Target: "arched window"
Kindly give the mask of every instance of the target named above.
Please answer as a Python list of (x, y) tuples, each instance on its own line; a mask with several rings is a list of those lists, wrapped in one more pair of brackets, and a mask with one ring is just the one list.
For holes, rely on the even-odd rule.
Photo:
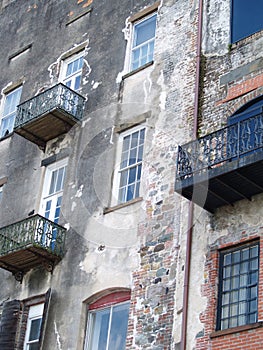
[(237, 157), (242, 157), (246, 155), (250, 155), (254, 152), (256, 152), (262, 148), (263, 144), (263, 95), (247, 103), (235, 112), (228, 120), (228, 135), (227, 133), (228, 141), (228, 158), (233, 160)]
[(106, 295), (89, 304), (88, 306), (87, 325), (84, 350), (125, 350), (128, 321), (130, 300), (130, 291), (120, 291), (112, 293)]
[(229, 123), (227, 124), (231, 125), (240, 121), (242, 121), (251, 117), (258, 116), (256, 115), (262, 114), (263, 110), (263, 96), (260, 96), (250, 101), (237, 110), (229, 119)]

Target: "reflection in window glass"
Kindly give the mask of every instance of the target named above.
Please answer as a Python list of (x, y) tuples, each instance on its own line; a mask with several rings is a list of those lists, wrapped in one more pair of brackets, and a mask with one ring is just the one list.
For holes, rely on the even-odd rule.
[(29, 312), (27, 324), (26, 334), (25, 337), (24, 350), (35, 350), (39, 349), (39, 344), (41, 328), (43, 315), (44, 308), (44, 304), (38, 304), (40, 305), (35, 305), (30, 307)]
[(131, 70), (134, 70), (153, 60), (154, 46), (156, 26), (156, 14), (154, 14), (139, 22), (134, 24), (133, 38), (132, 49), (131, 66)]
[(22, 89), (22, 87), (20, 86), (5, 96), (4, 107), (3, 114), (1, 118), (0, 133), (0, 137), (2, 137), (6, 136), (13, 131), (15, 121), (16, 113), (16, 108), (19, 103), (21, 95)]
[(119, 191), (118, 198), (118, 202), (123, 203), (138, 197), (139, 196), (139, 192), (141, 177), (141, 172), (143, 152), (145, 135), (145, 128), (132, 132), (123, 138), (123, 142), (120, 169), (119, 171), (120, 173)]
[(89, 334), (90, 334), (87, 344), (86, 342), (85, 350), (125, 350), (126, 338), (128, 321), (129, 309), (129, 302), (126, 302), (118, 304), (99, 310), (89, 312)]
[(257, 322), (258, 283), (258, 272), (259, 248), (258, 244), (253, 244), (253, 245), (222, 253), (220, 259), (220, 280), (219, 303), (218, 320), (217, 329), (225, 329)]
[(76, 91), (78, 91), (80, 88), (81, 79), (83, 63), (83, 54), (80, 56), (72, 59), (67, 62), (66, 63), (66, 71), (63, 78), (63, 81), (66, 86)]
[(263, 8), (263, 4), (262, 0), (232, 0), (232, 26), (231, 39), (232, 43), (236, 42), (246, 37), (263, 29), (262, 12)]

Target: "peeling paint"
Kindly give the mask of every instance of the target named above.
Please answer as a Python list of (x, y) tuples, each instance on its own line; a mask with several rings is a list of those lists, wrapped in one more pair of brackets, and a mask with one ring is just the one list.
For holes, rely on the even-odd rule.
[(72, 213), (73, 212), (77, 205), (76, 202), (72, 202), (71, 209)]
[(161, 73), (157, 81), (157, 83), (161, 86), (162, 90), (161, 91), (159, 101), (160, 99), (159, 107), (163, 110), (165, 110), (166, 99), (167, 95), (165, 90), (165, 86), (164, 81), (163, 71), (161, 71)]
[(123, 75), (128, 72), (129, 60), (130, 45), (131, 31), (131, 22), (129, 21), (130, 17), (130, 16), (126, 18), (125, 22), (125, 26), (122, 30), (123, 34), (124, 34), (124, 38), (127, 42), (126, 51), (125, 57), (124, 68), (121, 72), (119, 72), (116, 78), (116, 83), (119, 84), (122, 80)]
[[(55, 81), (57, 80), (59, 76), (61, 63), (65, 58), (66, 57), (70, 56), (70, 54), (75, 48), (79, 46), (80, 47), (84, 45), (85, 45), (84, 51), (84, 55), (85, 57), (88, 53), (89, 47), (88, 49), (89, 39), (85, 40), (85, 41), (78, 44), (72, 45), (74, 46), (65, 51), (58, 57), (56, 61), (50, 64), (48, 68), (49, 73), (49, 77), (51, 82), (51, 85), (55, 79)], [(85, 64), (89, 67), (87, 60), (84, 60)], [(91, 69), (89, 72), (90, 73)]]
[(98, 87), (98, 86), (102, 84), (102, 82), (92, 82), (92, 89), (97, 89)]
[(84, 185), (81, 185), (79, 189), (77, 191), (75, 195), (75, 197), (80, 198), (82, 196), (83, 192)]
[(62, 346), (60, 340), (60, 335), (59, 335), (56, 322), (54, 320), (54, 329), (56, 337), (56, 341), (57, 347), (58, 350), (62, 350)]
[(143, 84), (143, 88), (145, 96), (144, 98), (144, 102), (146, 105), (148, 97), (151, 91), (152, 83), (152, 81), (149, 75), (148, 75), (146, 80), (144, 80)]

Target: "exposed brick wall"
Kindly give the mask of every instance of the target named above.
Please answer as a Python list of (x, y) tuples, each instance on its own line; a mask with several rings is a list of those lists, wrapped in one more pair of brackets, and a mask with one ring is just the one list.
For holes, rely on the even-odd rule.
[(250, 92), (251, 91), (255, 90), (258, 88), (263, 86), (263, 74), (261, 74), (257, 76), (246, 80), (241, 83), (235, 84), (234, 85), (229, 87), (226, 98), (218, 102), (218, 104), (226, 102), (237, 98)]
[(222, 331), (215, 332), (216, 326), (217, 303), (218, 293), (218, 287), (219, 255), (219, 249), (230, 248), (237, 244), (247, 243), (258, 237), (260, 240), (260, 260), (258, 293), (258, 320), (263, 320), (263, 263), (262, 259), (263, 253), (263, 231), (259, 231), (248, 234), (245, 232), (241, 232), (240, 239), (233, 238), (231, 243), (231, 236), (225, 244), (222, 239), (219, 239), (209, 252), (207, 256), (205, 267), (205, 280), (202, 286), (202, 296), (207, 298), (207, 306), (203, 313), (200, 314), (200, 320), (204, 327), (202, 332), (196, 336), (196, 350), (205, 350), (209, 349), (213, 350), (224, 349), (222, 350), (247, 349), (262, 350), (263, 325), (260, 321), (258, 324), (238, 327)]

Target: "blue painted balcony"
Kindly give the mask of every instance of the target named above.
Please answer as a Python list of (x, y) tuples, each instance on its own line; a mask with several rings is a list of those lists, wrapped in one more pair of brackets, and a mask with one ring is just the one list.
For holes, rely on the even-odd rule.
[(51, 272), (56, 263), (61, 260), (64, 254), (64, 249), (66, 230), (65, 228), (37, 214), (20, 221), (4, 227), (0, 229), (0, 267), (13, 273), (17, 280), (22, 281), (23, 275), (28, 271), (36, 266), (43, 265), (47, 270)]
[(250, 200), (252, 196), (263, 192), (263, 112), (262, 111), (252, 117), (242, 120), (203, 137), (178, 147), (177, 168), (176, 172), (175, 191), (190, 200), (209, 211), (213, 212), (218, 208), (225, 205), (234, 203), (242, 199), (246, 199)]
[(50, 88), (28, 100), (20, 104), (17, 109), (17, 114), (15, 122), (14, 131), (20, 135), (41, 147), (45, 148), (47, 141), (55, 138), (62, 134), (67, 133), (76, 123), (82, 119), (85, 101), (85, 98), (76, 92), (61, 83)]

